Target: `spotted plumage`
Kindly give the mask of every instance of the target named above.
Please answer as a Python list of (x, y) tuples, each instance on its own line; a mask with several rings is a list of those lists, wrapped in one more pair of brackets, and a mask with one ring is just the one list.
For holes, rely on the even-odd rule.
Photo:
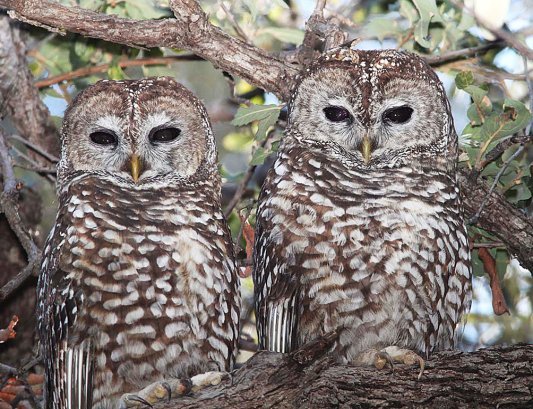
[(205, 108), (190, 92), (170, 78), (155, 78), (133, 81), (101, 81), (81, 93), (66, 111), (62, 132), (62, 152), (58, 170), (59, 211), (45, 248), (39, 283), (40, 338), (46, 370), (46, 408), (116, 408), (122, 394), (137, 391), (166, 377), (186, 377), (210, 370), (229, 370), (234, 362), (238, 333), (240, 298), (231, 238), (220, 208), (220, 179), (217, 171), (215, 143)]
[(328, 331), (339, 329), (339, 337), (333, 351), (341, 362), (366, 362), (366, 351), (374, 351), (373, 358), (378, 358), (379, 351), (391, 346), (413, 351), (427, 357), (432, 351), (453, 348), (460, 319), (469, 308), (471, 296), (471, 265), (467, 234), (464, 224), (456, 175), (457, 139), (445, 91), (436, 75), (422, 59), (411, 54), (392, 50), (360, 51), (347, 46), (328, 52), (301, 74), (289, 104), (288, 127), (276, 161), (262, 188), (257, 213), (254, 272), (257, 326), (261, 348), (287, 352)]

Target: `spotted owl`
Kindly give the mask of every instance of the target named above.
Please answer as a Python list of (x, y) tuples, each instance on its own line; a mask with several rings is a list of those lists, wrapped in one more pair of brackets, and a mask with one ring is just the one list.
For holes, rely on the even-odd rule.
[(337, 329), (339, 337), (332, 351), (340, 362), (379, 365), (382, 361), (412, 363), (427, 358), (432, 351), (453, 348), (462, 316), (468, 311), (471, 300), (471, 266), (469, 246), (462, 210), (456, 173), (458, 142), (444, 89), (436, 74), (421, 58), (409, 53), (392, 50), (358, 51), (348, 45), (325, 53), (300, 75), (288, 105), (288, 127), (277, 158), (264, 183), (258, 204), (253, 273), (258, 333), (261, 349), (289, 352), (322, 334)]
[(205, 108), (191, 92), (169, 77), (126, 81), (101, 81), (81, 92), (66, 111), (61, 134), (62, 150), (58, 170), (59, 207), (55, 224), (45, 246), (38, 287), (41, 349), (46, 369), (46, 408), (107, 408), (124, 407), (120, 397), (166, 378), (187, 377), (210, 370), (228, 371), (234, 363), (238, 336), (240, 299), (239, 285), (230, 233), (221, 211), (220, 198), (221, 181), (217, 171), (215, 142)]

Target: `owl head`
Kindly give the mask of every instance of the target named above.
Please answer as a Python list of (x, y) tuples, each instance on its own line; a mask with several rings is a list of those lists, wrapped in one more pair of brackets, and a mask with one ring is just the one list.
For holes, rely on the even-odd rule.
[(207, 113), (203, 105), (190, 91), (169, 77), (119, 81), (100, 81), (80, 92), (65, 112), (61, 135), (62, 148), (58, 174), (60, 184), (68, 175), (82, 173), (95, 173), (112, 175), (123, 183), (138, 187), (157, 180), (186, 180), (216, 169), (216, 154), (215, 143)]
[(457, 137), (454, 130), (449, 104), (442, 85), (436, 74), (423, 59), (413, 54), (394, 50), (368, 51), (356, 50), (347, 46), (332, 50), (324, 55), (300, 76), (289, 104), (289, 135), (296, 137), (299, 143), (309, 144), (319, 149), (332, 150), (355, 166), (366, 169), (379, 168), (393, 168), (401, 166), (427, 166), (448, 167), (456, 162), (457, 148)]

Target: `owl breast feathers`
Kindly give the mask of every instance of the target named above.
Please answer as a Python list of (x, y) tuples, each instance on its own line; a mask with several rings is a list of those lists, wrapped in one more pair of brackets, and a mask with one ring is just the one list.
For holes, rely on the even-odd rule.
[(238, 333), (240, 298), (231, 238), (220, 208), (220, 179), (217, 173), (215, 143), (204, 107), (189, 91), (168, 77), (133, 81), (102, 81), (82, 92), (67, 110), (62, 130), (62, 150), (58, 173), (59, 208), (55, 225), (46, 244), (39, 283), (40, 338), (46, 367), (46, 390), (47, 408), (114, 408), (123, 393), (134, 392), (163, 377), (187, 377), (208, 370), (229, 370), (234, 362)]
[(257, 325), (261, 349), (288, 352), (323, 333), (336, 329), (341, 333), (333, 351), (341, 362), (352, 362), (366, 350), (397, 346), (428, 356), (432, 351), (452, 348), (461, 317), (469, 309), (471, 294), (471, 262), (466, 229), (464, 224), (456, 176), (457, 138), (444, 90), (436, 75), (422, 59), (411, 54), (394, 51), (359, 51), (346, 47), (328, 52), (301, 75), (289, 105), (288, 128), (276, 161), (263, 186), (257, 212), (254, 272)]

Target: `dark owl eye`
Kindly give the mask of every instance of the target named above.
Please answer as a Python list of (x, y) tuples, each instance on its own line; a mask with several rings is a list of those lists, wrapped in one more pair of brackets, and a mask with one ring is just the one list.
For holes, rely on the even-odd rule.
[(351, 116), (348, 110), (342, 107), (338, 106), (330, 106), (323, 109), (325, 115), (327, 119), (333, 122), (340, 122), (344, 121), (351, 120)]
[(150, 141), (156, 143), (160, 143), (169, 142), (174, 140), (181, 134), (181, 130), (177, 128), (168, 127), (170, 128), (161, 128), (152, 130), (149, 137)]
[(113, 132), (109, 131), (98, 131), (91, 133), (89, 136), (92, 142), (99, 145), (117, 145), (117, 137)]
[(408, 106), (401, 106), (386, 110), (382, 116), (384, 121), (396, 124), (400, 124), (405, 123), (410, 120), (413, 112), (412, 108)]

